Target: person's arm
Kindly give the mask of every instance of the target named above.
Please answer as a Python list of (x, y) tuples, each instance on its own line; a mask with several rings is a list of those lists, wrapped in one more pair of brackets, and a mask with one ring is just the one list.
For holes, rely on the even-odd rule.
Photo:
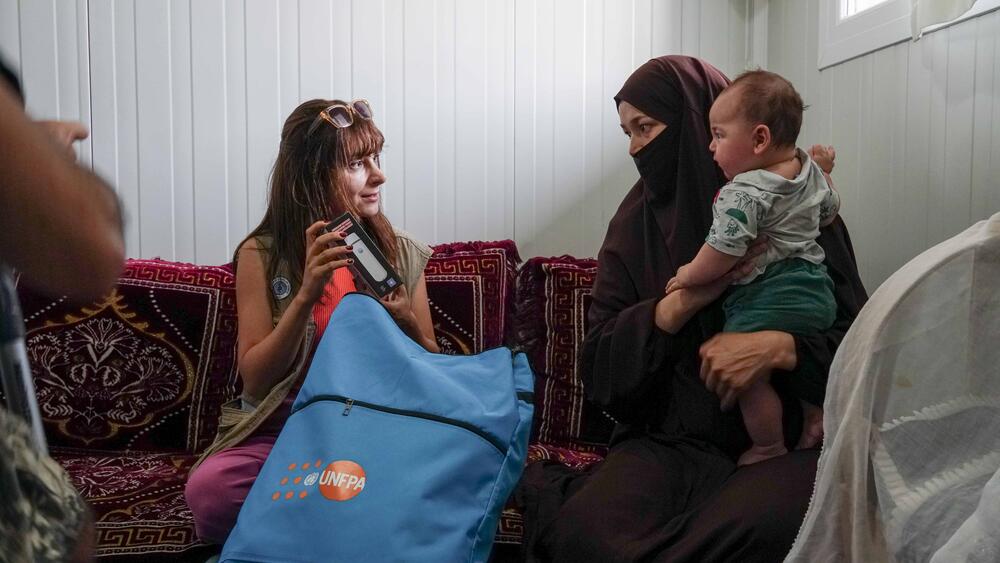
[(834, 147), (830, 145), (821, 145), (817, 144), (810, 147), (808, 154), (817, 164), (828, 178), (834, 169), (836, 154)]
[(401, 285), (397, 290), (381, 300), (402, 330), (415, 341), (430, 352), (439, 353), (440, 349), (434, 336), (433, 326), (427, 293), (425, 277), (422, 273), (415, 286), (412, 297), (407, 291), (406, 287)]
[(733, 268), (743, 257), (724, 253), (717, 250), (708, 244), (703, 244), (695, 258), (689, 263), (678, 269), (677, 275), (668, 282), (667, 293), (671, 293), (679, 288), (710, 284), (718, 280), (730, 272)]
[(91, 299), (101, 295), (115, 284), (124, 264), (125, 254), (120, 208), (115, 193), (94, 174), (80, 167), (37, 125), (28, 120), (6, 83), (0, 80), (0, 225), (0, 259), (19, 271), (30, 286), (49, 293), (64, 294), (75, 299)]
[(338, 233), (319, 234), (326, 223), (320, 220), (308, 228), (306, 236), (308, 250), (302, 285), (275, 326), (272, 322), (266, 267), (254, 239), (250, 239), (240, 248), (236, 278), (237, 311), (238, 319), (238, 345), (237, 349), (238, 369), (243, 381), (244, 392), (256, 399), (262, 399), (286, 374), (296, 357), (315, 303), (322, 294), (335, 269), (348, 265), (349, 246), (328, 246), (343, 237)]
[(833, 146), (816, 144), (809, 148), (809, 155), (822, 171), (828, 187), (828, 193), (824, 194), (824, 199), (820, 207), (821, 211), (820, 216), (820, 226), (825, 227), (831, 224), (839, 212), (841, 200), (835, 189), (831, 174), (833, 170), (836, 154), (835, 150)]
[(824, 177), (827, 183), (826, 189), (824, 190), (823, 199), (820, 204), (820, 213), (819, 222), (821, 228), (831, 225), (839, 213), (841, 203), (841, 199), (838, 192), (834, 188), (832, 180), (828, 173), (824, 172)]
[(662, 299), (668, 303), (658, 309), (661, 298), (639, 299), (629, 272), (616, 254), (602, 250), (598, 259), (598, 272), (591, 296), (592, 302), (588, 312), (588, 330), (583, 343), (578, 370), (588, 399), (622, 422), (643, 421), (648, 397), (658, 385), (659, 373), (667, 364), (674, 361), (670, 353), (678, 344), (675, 333), (683, 326), (683, 322), (667, 326), (677, 330), (669, 332), (657, 326), (656, 319), (661, 316), (686, 321), (687, 307), (682, 306), (681, 299), (686, 290), (676, 292)]
[(758, 220), (767, 213), (768, 201), (759, 197), (756, 188), (750, 185), (737, 183), (729, 183), (720, 190), (712, 207), (713, 221), (705, 242), (692, 262), (680, 268), (675, 276), (668, 284), (668, 288), (687, 287), (712, 283), (724, 276), (738, 263), (743, 260), (751, 247), (758, 239)]
[(731, 282), (748, 274), (755, 267), (753, 262), (766, 248), (766, 241), (752, 247), (745, 257), (729, 274), (712, 284), (677, 290), (666, 296), (640, 300), (629, 272), (615, 253), (602, 250), (598, 260), (598, 273), (592, 294), (593, 300), (588, 313), (588, 330), (581, 353), (579, 371), (588, 398), (620, 421), (642, 420), (650, 403), (648, 396), (665, 383), (661, 375), (664, 368), (675, 361), (674, 351), (688, 349), (691, 340), (682, 333), (685, 325), (700, 309), (717, 299)]

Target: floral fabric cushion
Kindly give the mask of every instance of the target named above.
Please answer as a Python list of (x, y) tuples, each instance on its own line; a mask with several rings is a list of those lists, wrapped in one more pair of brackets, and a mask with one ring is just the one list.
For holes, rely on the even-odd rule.
[(148, 561), (155, 554), (172, 554), (194, 550), (184, 555), (190, 556), (205, 549), (196, 536), (190, 511), (185, 502), (183, 494), (187, 473), (197, 456), (183, 453), (130, 452), (124, 455), (120, 452), (63, 448), (53, 448), (52, 455), (70, 474), (73, 484), (86, 498), (93, 511), (97, 536), (96, 553), (97, 557), (118, 556), (132, 556), (137, 560)]
[(614, 423), (596, 407), (585, 399), (582, 383), (578, 376), (578, 359), (587, 327), (586, 319), (597, 265), (595, 260), (564, 256), (556, 258), (532, 258), (525, 263), (519, 272), (514, 327), (515, 337), (527, 352), (536, 376), (533, 442), (583, 451), (604, 453)]
[(201, 451), (214, 437), (220, 404), (238, 392), (235, 365), (236, 315), (234, 280), (229, 267), (199, 266), (154, 260), (129, 260), (117, 286), (107, 296), (83, 305), (40, 295), (22, 286), (19, 290), (27, 330), (26, 341), (40, 409), (50, 443), (56, 446), (120, 450)]
[(425, 277), (436, 338), (443, 352), (453, 354), (474, 354), (506, 343), (517, 268), (520, 259), (512, 240), (491, 242), (475, 242), (444, 244), (433, 247), (434, 252), (425, 269)]

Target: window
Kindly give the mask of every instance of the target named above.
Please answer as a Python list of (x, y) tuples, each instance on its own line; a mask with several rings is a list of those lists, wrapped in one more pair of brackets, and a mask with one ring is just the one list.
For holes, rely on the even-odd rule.
[[(910, 10), (911, 0), (820, 0), (820, 34), (818, 67), (822, 69), (909, 39), (911, 35)], [(977, 0), (969, 12), (956, 20), (932, 27), (930, 32), (976, 16), (1000, 7), (1000, 0)]]
[(853, 16), (859, 13), (886, 2), (890, 0), (842, 0), (839, 2), (840, 6), (840, 15), (841, 19)]

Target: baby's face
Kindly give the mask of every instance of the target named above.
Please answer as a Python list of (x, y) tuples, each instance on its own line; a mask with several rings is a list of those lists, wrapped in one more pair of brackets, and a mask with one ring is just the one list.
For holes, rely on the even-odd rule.
[(710, 111), (709, 117), (712, 140), (708, 149), (714, 154), (714, 159), (729, 180), (741, 173), (757, 168), (758, 155), (754, 153), (753, 128), (742, 115), (739, 106), (740, 96), (734, 94), (730, 91), (726, 91), (716, 99)]

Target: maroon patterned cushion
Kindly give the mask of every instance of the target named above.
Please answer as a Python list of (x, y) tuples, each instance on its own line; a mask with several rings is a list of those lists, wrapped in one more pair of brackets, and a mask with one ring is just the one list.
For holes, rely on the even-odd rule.
[(565, 466), (578, 470), (582, 470), (599, 461), (603, 460), (605, 456), (601, 453), (588, 452), (565, 448), (558, 447), (546, 444), (539, 444), (535, 443), (529, 445), (527, 463), (533, 463), (539, 461), (556, 461)]
[(515, 338), (528, 354), (536, 376), (535, 395), (534, 442), (584, 451), (603, 453), (613, 424), (602, 412), (586, 400), (577, 371), (579, 353), (586, 331), (586, 319), (592, 285), (596, 274), (596, 260), (564, 256), (556, 258), (532, 258), (522, 266), (518, 279), (517, 308), (515, 314)]
[(125, 455), (118, 452), (53, 448), (52, 455), (67, 471), (77, 489), (83, 494), (94, 513), (98, 556), (174, 553), (192, 549), (202, 545), (196, 537), (191, 514), (184, 500), (183, 492), (187, 473), (197, 456), (183, 453), (169, 453), (131, 452)]
[(522, 540), (524, 532), (524, 522), (523, 515), (520, 510), (512, 506), (505, 506), (499, 518), (497, 532), (494, 539), (494, 544), (510, 544), (519, 545)]
[(455, 243), (435, 246), (434, 252), (425, 269), (427, 288), (435, 334), (443, 352), (454, 354), (470, 354), (506, 344), (507, 321), (510, 317), (517, 263), (521, 262), (513, 241)]
[(234, 280), (230, 267), (199, 266), (154, 260), (129, 260), (116, 288), (109, 295), (85, 305), (39, 295), (22, 286), (19, 291), (27, 327), (27, 343), (39, 404), (50, 442), (57, 446), (97, 448), (110, 450), (201, 451), (214, 437), (220, 404), (238, 392), (235, 367), (236, 317)]

